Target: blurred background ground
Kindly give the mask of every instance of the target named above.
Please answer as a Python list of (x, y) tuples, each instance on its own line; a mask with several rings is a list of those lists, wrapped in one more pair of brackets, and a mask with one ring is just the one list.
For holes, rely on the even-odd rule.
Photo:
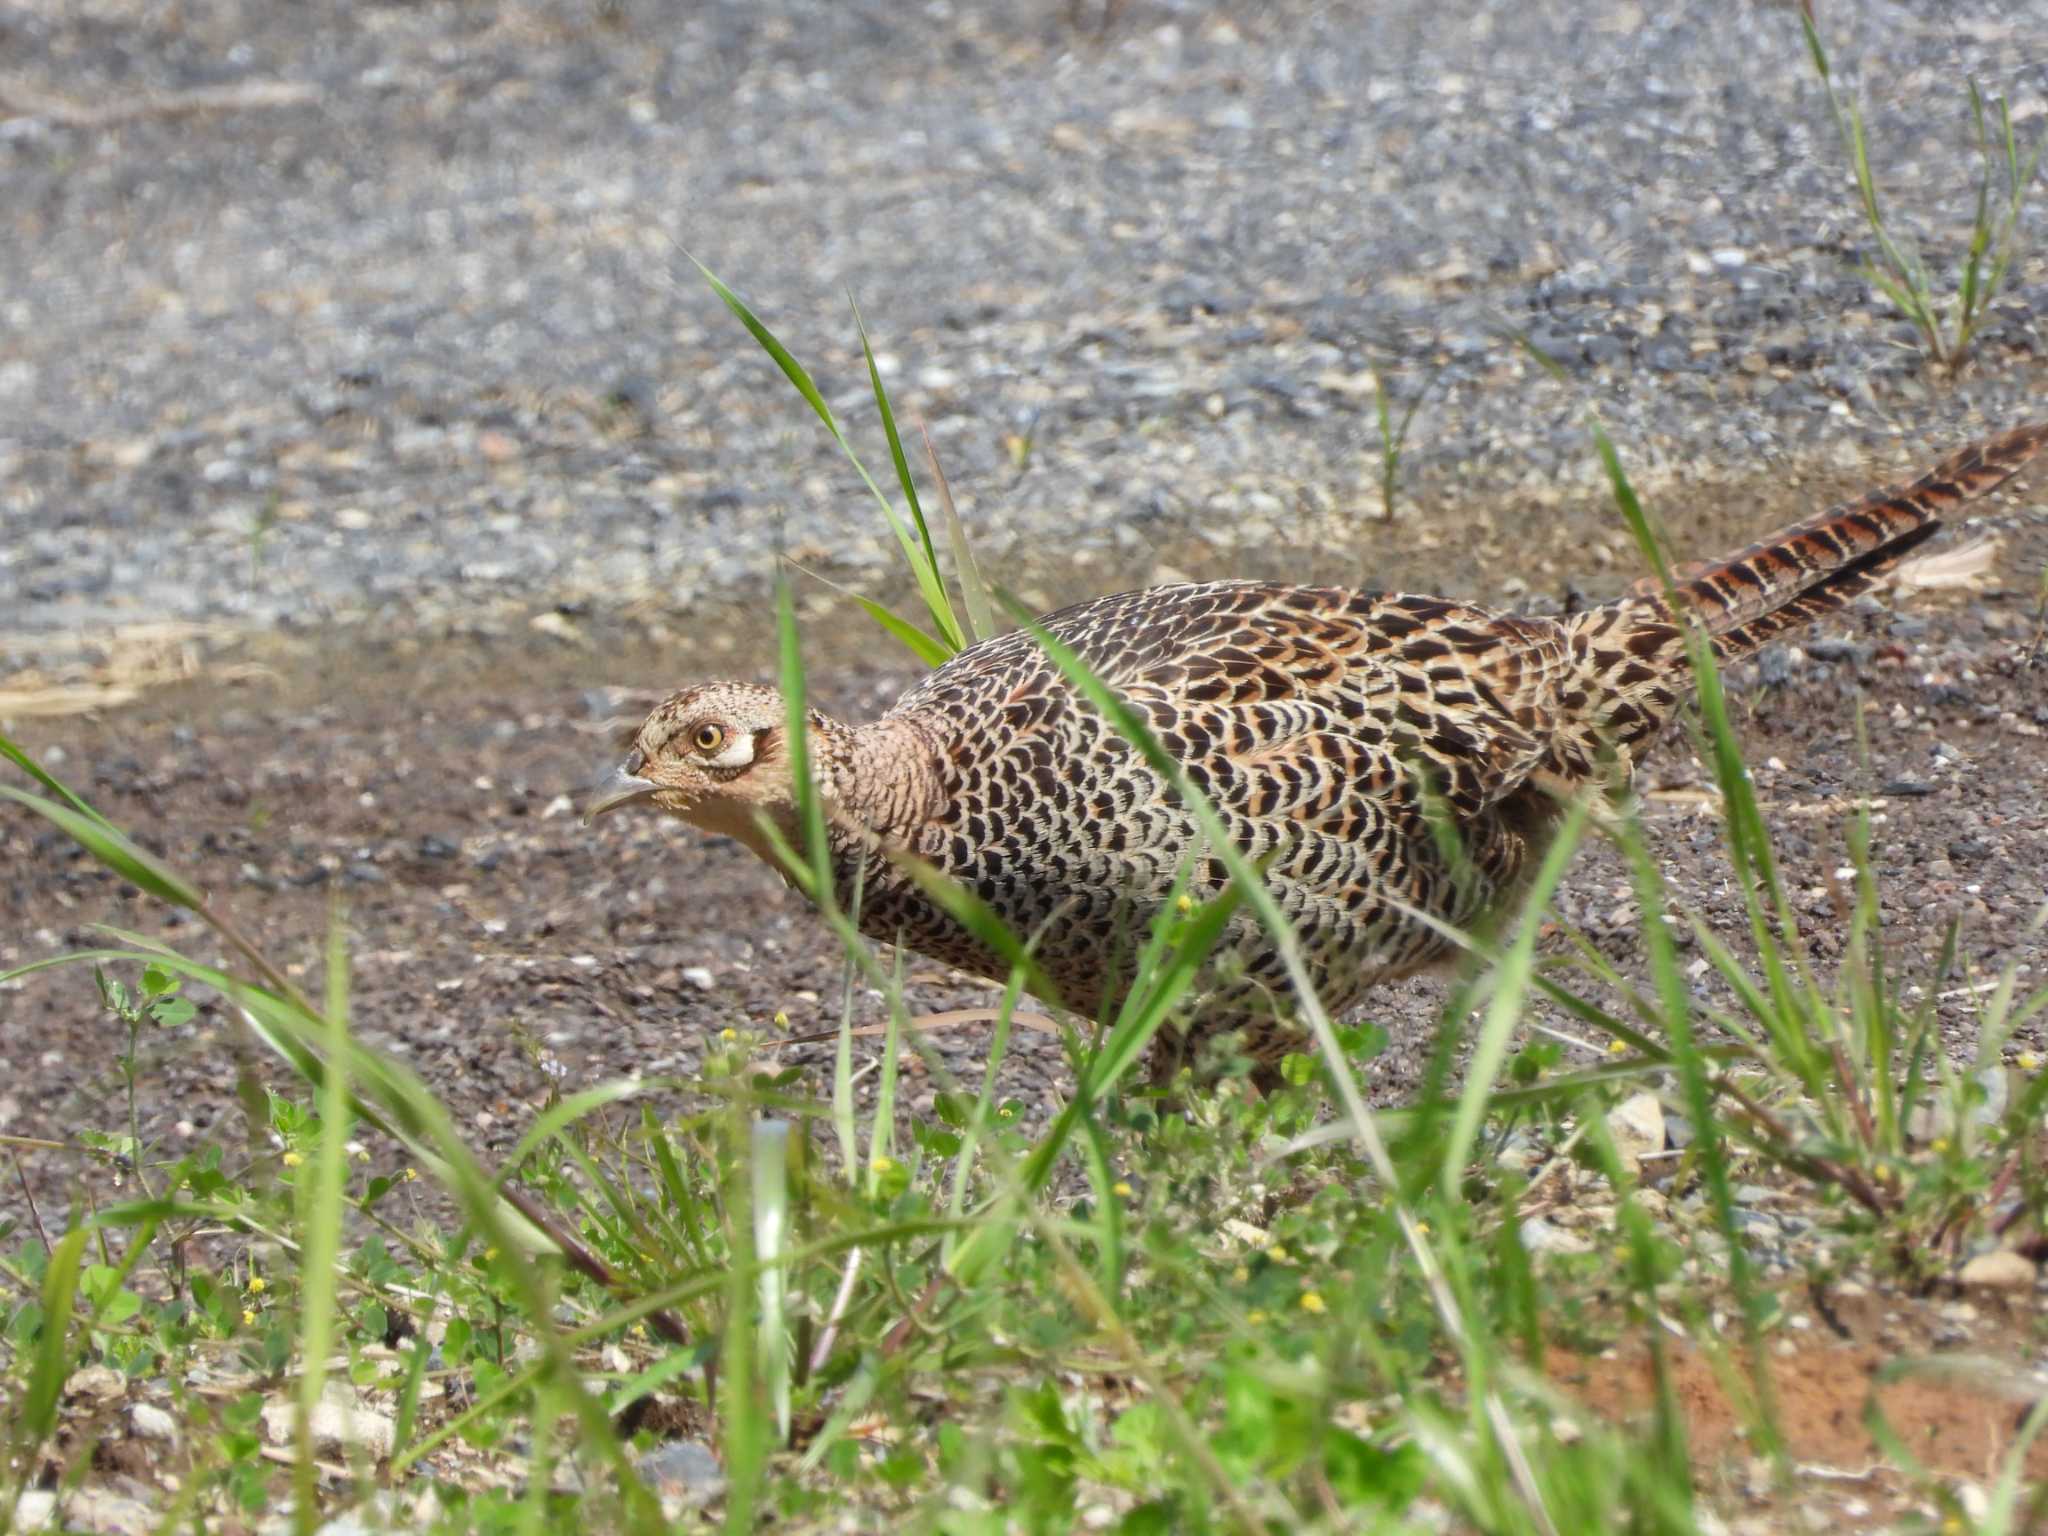
[[(846, 295), (859, 299), (902, 411), (926, 420), (990, 563), (1051, 599), (1175, 569), (1358, 579), (1500, 598), (1609, 588), (1634, 568), (1587, 453), (1580, 410), (1595, 399), (1689, 548), (1754, 529), (1763, 488), (1879, 479), (2038, 398), (2048, 267), (2035, 241), (1962, 379), (1940, 377), (1856, 270), (1870, 243), (1792, 4), (1713, 1), (1195, 5), (1123, 0), (1006, 4), (591, 0), (546, 4), (48, 0), (0, 6), (0, 631), (0, 669), (46, 660), (79, 631), (149, 622), (464, 627), (513, 604), (627, 609), (687, 639), (703, 603), (766, 575), (775, 549), (864, 579), (889, 559), (882, 531), (828, 444), (690, 269), (688, 249), (750, 296), (856, 422), (865, 392)], [(1979, 170), (1964, 85), (2012, 97), (2023, 133), (2042, 125), (2048, 7), (2035, 0), (1821, 7), (1836, 64), (1862, 96), (1890, 213), (1944, 270), (1966, 241)], [(1405, 522), (1379, 527), (1372, 368), (1403, 401), (1432, 386), (1412, 434)], [(1576, 375), (1569, 388), (1536, 376), (1500, 330), (1520, 327)]]

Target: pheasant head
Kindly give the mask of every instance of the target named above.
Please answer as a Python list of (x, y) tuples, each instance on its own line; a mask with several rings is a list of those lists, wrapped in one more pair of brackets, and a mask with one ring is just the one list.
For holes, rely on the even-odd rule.
[[(795, 830), (796, 788), (787, 739), (787, 705), (780, 691), (755, 684), (722, 681), (680, 690), (654, 709), (636, 732), (630, 753), (591, 792), (584, 806), (586, 822), (620, 807), (643, 802), (711, 833), (734, 837), (764, 857), (770, 856), (756, 818), (764, 817), (787, 834)], [(830, 799), (834, 740), (844, 729), (815, 711), (809, 712), (812, 770), (820, 793)]]

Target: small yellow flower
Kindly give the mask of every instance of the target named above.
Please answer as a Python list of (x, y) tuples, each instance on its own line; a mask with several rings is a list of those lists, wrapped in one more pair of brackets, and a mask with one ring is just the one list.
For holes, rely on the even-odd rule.
[(242, 1319), (245, 1326), (253, 1326), (257, 1319), (257, 1314), (254, 1309), (244, 1308), (242, 1315)]
[(1291, 1256), (1285, 1247), (1279, 1244), (1272, 1244), (1266, 1251), (1266, 1256), (1275, 1263), (1284, 1264), (1291, 1262)]
[(645, 1338), (648, 1332), (646, 1324), (637, 1322), (631, 1325), (629, 1332), (636, 1338)]
[(1012, 1107), (1006, 1105), (999, 1108), (997, 1112), (997, 1119), (1006, 1121), (1014, 1118), (1015, 1112)]
[(886, 1174), (896, 1167), (895, 1159), (886, 1155), (877, 1155), (871, 1159), (870, 1167), (873, 1172), (880, 1174)]
[(358, 1164), (367, 1164), (370, 1160), (370, 1155), (367, 1149), (359, 1146), (352, 1149), (351, 1155)]
[(1429, 1236), (1432, 1230), (1427, 1221), (1418, 1220), (1415, 1224), (1415, 1229), (1418, 1235), (1423, 1236)]
[(1961, 1536), (1965, 1529), (1964, 1523), (1959, 1517), (1949, 1516), (1943, 1522), (1941, 1529), (1944, 1536)]
[(1269, 1317), (1263, 1309), (1254, 1308), (1249, 1311), (1246, 1316), (1247, 1323), (1252, 1326), (1258, 1326), (1264, 1324)]
[(1175, 906), (1178, 913), (1184, 916), (1192, 912), (1194, 905), (1192, 898), (1187, 893), (1183, 893), (1176, 898)]
[(498, 1256), (498, 1250), (493, 1246), (484, 1248), (482, 1255), (482, 1260), (488, 1263), (496, 1260)]
[(720, 1040), (727, 1043), (735, 1042), (738, 1037), (736, 1029), (728, 1026), (720, 1031)]
[(403, 1170), (402, 1179), (408, 1183), (416, 1181), (420, 1176), (416, 1168), (409, 1166)]
[(1934, 1137), (1930, 1144), (1931, 1150), (1937, 1155), (1947, 1154), (1951, 1145), (1947, 1137)]
[(788, 1028), (789, 1020), (786, 1011), (778, 1010), (773, 1017), (773, 1023), (779, 1030)]
[(302, 1155), (295, 1151), (288, 1151), (283, 1154), (281, 1161), (286, 1168), (295, 1168), (301, 1166), (304, 1160)]
[(1303, 1293), (1300, 1299), (1300, 1304), (1303, 1310), (1315, 1315), (1320, 1315), (1326, 1312), (1327, 1308), (1324, 1298), (1317, 1292), (1311, 1290)]
[(1607, 1050), (1612, 1055), (1618, 1055), (1625, 1054), (1629, 1048), (1628, 1043), (1620, 1039), (1610, 1040)]
[(1133, 1192), (1132, 1186), (1126, 1181), (1119, 1180), (1113, 1186), (1113, 1193), (1121, 1198), (1128, 1198), (1132, 1196)]
[(253, 1276), (247, 1281), (246, 1290), (252, 1294), (261, 1294), (266, 1288), (266, 1281), (260, 1276)]
[(1240, 1264), (1234, 1269), (1232, 1277), (1235, 1284), (1242, 1286), (1249, 1283), (1251, 1276), (1248, 1266)]
[(2016, 1064), (2021, 1070), (2031, 1072), (2040, 1067), (2041, 1059), (2037, 1054), (2031, 1051), (2021, 1051), (2016, 1058)]

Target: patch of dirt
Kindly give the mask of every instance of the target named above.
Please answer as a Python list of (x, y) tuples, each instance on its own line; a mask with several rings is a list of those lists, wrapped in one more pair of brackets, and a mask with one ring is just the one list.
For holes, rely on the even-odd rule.
[[(1769, 1381), (1786, 1454), (1803, 1480), (1857, 1488), (1876, 1513), (1903, 1514), (1920, 1496), (1871, 1432), (1872, 1405), (1890, 1431), (1929, 1474), (1990, 1486), (2002, 1472), (2039, 1388), (2019, 1378), (2010, 1345), (2016, 1331), (2024, 1338), (2038, 1330), (2038, 1303), (2032, 1295), (2010, 1301), (1992, 1292), (1951, 1299), (1875, 1295), (1859, 1289), (1859, 1294), (1831, 1293), (1823, 1321), (1794, 1307), (1789, 1328), (1778, 1331), (1766, 1344)], [(1687, 1341), (1669, 1341), (1666, 1353), (1672, 1386), (1698, 1476), (1704, 1482), (1747, 1481), (1757, 1453), (1750, 1414), (1731, 1394), (1726, 1373), (1732, 1371), (1744, 1396), (1753, 1388), (1738, 1348), (1717, 1361)], [(1656, 1387), (1652, 1360), (1642, 1344), (1631, 1343), (1597, 1357), (1553, 1349), (1546, 1364), (1549, 1377), (1594, 1414), (1613, 1421), (1646, 1420), (1655, 1405)], [(2029, 1478), (2048, 1478), (2048, 1441), (2036, 1438), (2023, 1460)]]

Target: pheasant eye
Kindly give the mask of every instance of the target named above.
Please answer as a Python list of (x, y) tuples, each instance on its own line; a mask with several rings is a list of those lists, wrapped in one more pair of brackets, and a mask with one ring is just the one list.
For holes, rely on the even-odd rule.
[(699, 751), (709, 753), (717, 750), (724, 742), (726, 733), (722, 727), (714, 724), (707, 724), (699, 727), (694, 736), (694, 744)]

